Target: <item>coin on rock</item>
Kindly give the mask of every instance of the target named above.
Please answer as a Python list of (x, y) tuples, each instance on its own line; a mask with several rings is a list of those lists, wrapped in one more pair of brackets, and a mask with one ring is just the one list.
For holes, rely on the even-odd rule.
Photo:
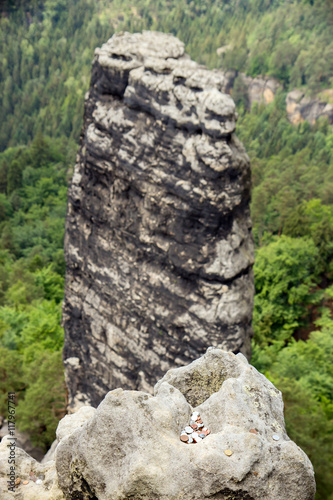
[(187, 434), (191, 434), (193, 431), (192, 427), (188, 426), (185, 427), (185, 431)]
[(24, 480), (22, 484), (25, 485), (29, 484), (29, 482), (30, 481), (26, 480), (25, 481)]
[(279, 436), (275, 434), (275, 435), (272, 436), (272, 438), (276, 441), (277, 441), (281, 438)]
[(224, 450), (226, 451), (224, 452), (226, 456), (230, 456), (234, 453), (229, 449), (226, 449), (228, 450)]
[(180, 440), (183, 442), (188, 442), (189, 438), (189, 436), (185, 434), (184, 434), (180, 436)]
[(258, 432), (254, 429), (250, 429), (250, 431), (249, 432), (253, 434), (258, 434)]

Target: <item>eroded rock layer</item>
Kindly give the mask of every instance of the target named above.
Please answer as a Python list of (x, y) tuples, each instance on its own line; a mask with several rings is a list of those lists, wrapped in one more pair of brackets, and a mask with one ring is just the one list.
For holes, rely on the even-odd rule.
[(234, 134), (236, 119), (235, 107), (231, 98), (223, 93), (225, 82), (223, 74), (199, 66), (184, 54), (183, 44), (171, 35), (149, 32), (138, 34), (117, 34), (95, 52), (90, 91), (87, 95), (81, 145), (69, 193), (65, 246), (67, 268), (63, 321), (65, 329), (64, 359), (71, 406), (79, 405), (87, 401), (96, 406), (109, 389), (117, 387), (150, 391), (160, 376), (171, 367), (183, 365), (198, 357), (211, 345), (249, 355), (253, 298), (253, 246), (249, 213), (250, 171), (248, 158), (241, 143)]

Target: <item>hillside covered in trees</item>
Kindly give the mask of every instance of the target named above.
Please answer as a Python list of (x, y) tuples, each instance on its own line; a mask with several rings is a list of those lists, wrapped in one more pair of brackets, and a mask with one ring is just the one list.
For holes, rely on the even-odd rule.
[(63, 332), (60, 325), (64, 278), (63, 238), (67, 187), (75, 157), (82, 121), (84, 94), (88, 90), (93, 51), (117, 31), (151, 29), (173, 33), (184, 42), (191, 57), (208, 66), (245, 72), (249, 76), (269, 75), (278, 79), (282, 87), (271, 104), (246, 108), (241, 89), (235, 94), (239, 115), (237, 131), (251, 158), (253, 176), (252, 213), (256, 252), (255, 277), (256, 290), (252, 363), (284, 393), (287, 433), (307, 453), (315, 467), (318, 500), (333, 499), (333, 231), (333, 129), (324, 119), (311, 126), (306, 122), (293, 127), (288, 121), (285, 109), (286, 92), (296, 87), (313, 96), (333, 87), (333, 4), (328, 0), (247, 0), (211, 1), (159, 0), (155, 2), (119, 0), (32, 0), (28, 2), (8, 1), (1, 4), (0, 35), (2, 57), (0, 61), (0, 179), (0, 414), (6, 415), (7, 391), (12, 390), (18, 394), (18, 427), (29, 432), (33, 440), (47, 449), (53, 440), (58, 419), (64, 416), (66, 401), (61, 355)]

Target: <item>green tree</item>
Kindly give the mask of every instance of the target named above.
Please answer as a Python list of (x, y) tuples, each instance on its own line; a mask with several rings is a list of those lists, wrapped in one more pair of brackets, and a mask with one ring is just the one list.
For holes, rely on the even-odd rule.
[(18, 398), (18, 406), (17, 410), (20, 416), (19, 426), (20, 430), (28, 432), (33, 442), (37, 445), (42, 446), (46, 451), (54, 439), (55, 432), (59, 419), (63, 417), (66, 413), (66, 405), (64, 376), (61, 351), (53, 352), (45, 350), (35, 356), (34, 361), (24, 366), (23, 370), (26, 382), (28, 386), (24, 395), (24, 399)]
[(8, 194), (12, 193), (15, 190), (21, 187), (22, 183), (22, 170), (20, 165), (18, 161), (14, 160), (10, 165), (8, 169), (7, 180), (7, 188), (6, 190)]

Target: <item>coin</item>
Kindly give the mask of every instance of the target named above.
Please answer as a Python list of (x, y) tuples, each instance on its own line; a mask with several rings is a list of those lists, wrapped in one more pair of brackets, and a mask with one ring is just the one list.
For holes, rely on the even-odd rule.
[(201, 441), (203, 439), (196, 433), (192, 433), (197, 435), (193, 436), (194, 441), (197, 443)]
[(230, 456), (234, 453), (229, 449), (226, 449), (228, 450), (224, 450), (226, 451), (224, 452), (226, 456)]
[(185, 429), (181, 432), (180, 436), (180, 440), (187, 444), (196, 443), (200, 441), (212, 432), (206, 427), (204, 425), (203, 421), (202, 421), (198, 412), (193, 412), (190, 421), (190, 425), (185, 427)]
[(258, 432), (254, 429), (250, 429), (250, 431), (249, 432), (253, 434), (258, 434)]
[(277, 435), (275, 434), (271, 437), (276, 441), (277, 441), (281, 438)]
[(30, 481), (26, 480), (25, 481), (24, 480), (22, 484), (25, 485), (29, 484), (29, 482)]
[(15, 485), (19, 485), (21, 483), (21, 479), (19, 478), (18, 477), (15, 481)]
[(36, 484), (41, 484), (44, 482), (40, 479), (37, 479), (36, 482)]

